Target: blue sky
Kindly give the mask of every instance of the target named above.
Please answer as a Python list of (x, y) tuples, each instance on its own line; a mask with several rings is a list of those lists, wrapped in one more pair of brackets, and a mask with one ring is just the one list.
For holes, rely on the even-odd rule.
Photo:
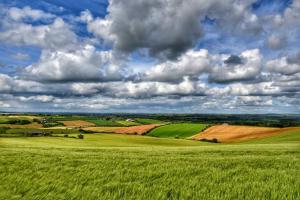
[(147, 0), (134, 1), (110, 0), (112, 1), (88, 0), (80, 2), (68, 0), (47, 0), (35, 1), (0, 0), (0, 101), (0, 111), (109, 112), (226, 113), (299, 113), (300, 63), (300, 0), (251, 0), (247, 1), (229, 0), (219, 1), (189, 0), (185, 1)]

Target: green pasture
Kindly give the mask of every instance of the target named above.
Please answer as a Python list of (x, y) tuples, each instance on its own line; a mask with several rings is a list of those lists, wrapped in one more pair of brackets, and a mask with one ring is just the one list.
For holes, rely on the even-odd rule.
[(205, 128), (208, 126), (205, 124), (184, 123), (178, 123), (180, 124), (170, 124), (159, 127), (154, 129), (148, 134), (146, 135), (151, 136), (159, 137), (186, 138), (196, 134), (200, 132)]
[(161, 124), (165, 123), (165, 122), (158, 120), (152, 119), (140, 118), (136, 118), (135, 121), (141, 124), (146, 124), (144, 125), (149, 124)]

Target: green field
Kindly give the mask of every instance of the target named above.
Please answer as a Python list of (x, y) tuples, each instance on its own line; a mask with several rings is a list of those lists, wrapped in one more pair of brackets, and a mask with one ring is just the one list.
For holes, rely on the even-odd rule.
[(98, 126), (123, 126), (122, 124), (118, 123), (115, 121), (108, 120), (102, 119), (86, 119), (88, 120), (84, 120), (95, 124)]
[(151, 136), (160, 137), (185, 138), (189, 137), (198, 133), (202, 131), (208, 125), (204, 124), (200, 124), (184, 123), (181, 123), (177, 124), (171, 124), (162, 126), (154, 129), (148, 134), (146, 135)]
[(78, 130), (70, 129), (22, 129), (24, 128), (16, 129), (6, 129), (0, 128), (0, 137), (3, 136), (9, 135), (13, 136), (17, 136), (24, 135), (31, 133), (43, 133), (60, 134), (79, 134), (79, 132)]
[(138, 123), (133, 121), (119, 120), (120, 121), (115, 121), (118, 123), (125, 126), (131, 126), (142, 125)]
[(215, 144), (179, 139), (158, 138), (143, 136), (132, 136), (112, 134), (91, 134), (85, 135), (85, 139), (44, 137), (0, 138), (0, 199), (218, 199), (222, 200), (237, 199), (300, 199), (300, 193), (300, 148), (299, 141), (300, 133), (287, 133), (282, 142), (276, 137), (247, 144)]
[(141, 124), (146, 124), (144, 125), (149, 124), (162, 124), (166, 122), (164, 122), (159, 120), (151, 119), (142, 118), (138, 118), (136, 119), (135, 120), (135, 121)]
[(47, 118), (52, 121), (69, 121), (80, 120), (89, 122), (93, 123), (98, 126), (124, 126), (124, 125), (119, 123), (114, 120), (110, 119), (108, 120), (100, 118), (91, 117), (79, 116), (51, 116)]

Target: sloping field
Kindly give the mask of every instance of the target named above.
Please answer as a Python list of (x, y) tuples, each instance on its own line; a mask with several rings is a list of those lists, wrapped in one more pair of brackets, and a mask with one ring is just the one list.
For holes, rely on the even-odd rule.
[(261, 138), (243, 142), (243, 144), (269, 144), (288, 143), (293, 143), (300, 145), (300, 127), (296, 127), (298, 128), (294, 128), (286, 129), (279, 134), (273, 135), (269, 137)]
[(131, 134), (135, 135), (135, 134), (139, 135), (143, 135), (147, 133), (151, 130), (155, 128), (160, 125), (154, 124), (150, 124), (152, 125), (146, 125), (134, 126), (121, 128), (117, 129), (114, 131), (115, 133), (124, 134)]
[(134, 121), (131, 121), (121, 120), (119, 121), (115, 121), (118, 123), (124, 126), (135, 126), (140, 125), (140, 124)]
[(62, 130), (73, 129), (72, 127), (60, 126), (54, 126), (55, 127), (40, 128), (43, 130), (47, 130), (58, 129)]
[(73, 127), (79, 127), (86, 126), (84, 127), (91, 126), (95, 126), (95, 124), (93, 123), (81, 120), (73, 120), (71, 121), (59, 121), (62, 123), (66, 126)]
[(11, 136), (15, 136), (26, 135), (32, 133), (43, 133), (60, 134), (78, 134), (79, 132), (78, 130), (72, 129), (51, 129), (29, 128), (11, 128), (6, 130), (5, 133), (3, 133), (0, 135), (6, 137), (6, 134)]
[(300, 153), (299, 144), (286, 142), (273, 144), (217, 144), (179, 139), (130, 136), (119, 134), (86, 134), (83, 140), (74, 138), (54, 137), (36, 137), (0, 138), (0, 199), (6, 200), (15, 199), (41, 199), (45, 200), (68, 199), (186, 199), (196, 200), (201, 199), (207, 200), (258, 199), (279, 200), (284, 199), (289, 200), (300, 199), (299, 159)]
[(14, 128), (19, 129), (35, 129), (44, 127), (40, 124), (36, 123), (33, 123), (29, 124), (22, 125), (8, 124), (0, 124), (0, 127)]
[(161, 124), (166, 122), (164, 122), (159, 120), (151, 119), (142, 118), (138, 118), (134, 120), (137, 120), (135, 121), (141, 124), (147, 125), (148, 124)]
[(33, 119), (38, 119), (42, 118), (38, 116), (24, 115), (11, 115), (7, 116), (0, 116), (0, 120), (7, 120), (11, 119), (26, 120), (33, 121)]
[(83, 130), (88, 131), (96, 132), (101, 133), (114, 133), (115, 130), (120, 129), (120, 127), (86, 127), (88, 128), (83, 128)]
[(96, 124), (98, 126), (123, 126), (123, 125), (118, 123), (114, 121), (102, 119), (89, 119), (86, 121)]
[(171, 124), (162, 126), (157, 128), (153, 130), (148, 134), (147, 133), (148, 136), (163, 137), (169, 137), (186, 138), (196, 134), (197, 133), (198, 133), (202, 130), (207, 126), (206, 124), (202, 124), (186, 123), (181, 123), (179, 124)]
[(205, 139), (209, 140), (216, 139), (220, 142), (230, 142), (243, 141), (255, 139), (258, 139), (280, 134), (284, 132), (296, 129), (300, 129), (300, 128), (274, 128), (264, 127), (244, 126), (222, 125), (217, 125), (211, 127), (207, 129), (203, 132), (197, 134), (191, 137), (191, 139), (200, 140), (205, 140)]

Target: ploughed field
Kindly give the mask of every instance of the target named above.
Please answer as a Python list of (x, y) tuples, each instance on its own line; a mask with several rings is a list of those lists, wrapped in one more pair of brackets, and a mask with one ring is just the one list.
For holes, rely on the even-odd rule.
[(73, 120), (71, 121), (61, 121), (59, 122), (63, 123), (64, 126), (73, 127), (80, 127), (84, 126), (82, 127), (96, 126), (95, 124), (87, 121), (79, 120)]
[(217, 125), (210, 127), (205, 130), (204, 131), (190, 137), (191, 139), (198, 140), (208, 140), (210, 141), (216, 138), (218, 142), (233, 142), (250, 140), (268, 137), (275, 135), (282, 134), (286, 132), (296, 130), (300, 131), (300, 127), (280, 128), (261, 127), (249, 126), (243, 126), (223, 125)]
[(222, 200), (237, 199), (300, 199), (300, 147), (300, 133), (297, 129), (282, 134), (242, 143), (226, 144), (217, 144), (191, 140), (117, 134), (85, 134), (84, 139), (57, 137), (26, 137), (0, 138), (0, 199), (218, 199)]
[(115, 133), (119, 134), (138, 135), (144, 135), (153, 129), (161, 125), (157, 124), (150, 124), (148, 125), (141, 125), (126, 127), (93, 127), (83, 128), (83, 130), (92, 132), (101, 133)]

